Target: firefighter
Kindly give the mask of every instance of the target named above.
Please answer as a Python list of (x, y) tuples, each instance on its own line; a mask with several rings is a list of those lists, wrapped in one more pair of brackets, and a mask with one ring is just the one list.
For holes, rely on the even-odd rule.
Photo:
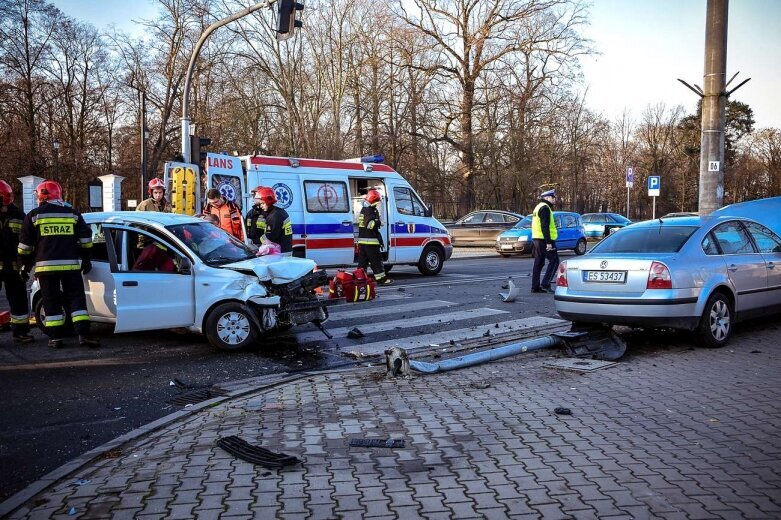
[(206, 195), (207, 199), (207, 203), (203, 210), (202, 215), (215, 214), (219, 219), (219, 227), (240, 240), (244, 241), (244, 233), (240, 208), (233, 202), (228, 200), (216, 189), (212, 188), (207, 191)]
[(381, 285), (389, 285), (393, 282), (385, 274), (381, 251), (382, 239), (380, 231), (382, 225), (378, 208), (381, 201), (381, 194), (376, 190), (370, 189), (364, 197), (365, 201), (361, 210), (358, 223), (358, 240), (359, 254), (358, 267), (364, 269), (370, 264), (377, 283)]
[(260, 195), (260, 191), (264, 187), (258, 186), (253, 193), (253, 199), (254, 203), (246, 215), (247, 237), (256, 245), (261, 245), (263, 236), (266, 232), (266, 212), (262, 206), (262, 199)]
[(273, 189), (268, 187), (261, 187), (257, 189), (255, 197), (259, 200), (260, 209), (265, 213), (265, 232), (261, 239), (261, 243), (265, 243), (267, 240), (279, 244), (282, 255), (287, 256), (292, 256), (293, 235), (292, 226), (288, 213), (282, 208), (275, 206), (277, 200)]
[(29, 310), (26, 286), (26, 280), (22, 275), (17, 259), (17, 251), (20, 233), (25, 216), (24, 212), (14, 204), (14, 196), (12, 188), (7, 182), (0, 180), (0, 288), (5, 287), (6, 295), (10, 307), (12, 338), (14, 342), (25, 343), (33, 341), (33, 337), (29, 333)]
[(165, 197), (165, 184), (158, 178), (153, 178), (148, 184), (148, 192), (150, 197), (141, 202), (137, 207), (135, 211), (152, 211), (170, 213), (172, 212), (172, 207), (170, 202)]
[(92, 233), (82, 216), (63, 200), (61, 186), (55, 181), (43, 181), (36, 189), (39, 206), (28, 213), (24, 220), (19, 238), (18, 251), (25, 274), (32, 269), (39, 282), (45, 315), (44, 324), (51, 348), (60, 348), (66, 319), (64, 307), (68, 309), (74, 328), (78, 334), (80, 346), (99, 347), (99, 342), (90, 336), (90, 324), (82, 275), (91, 271), (90, 253), (92, 245)]
[[(556, 200), (555, 188), (541, 193), (539, 202), (533, 211), (532, 224), (533, 253), (534, 259), (532, 275), (532, 284), (531, 293), (554, 293), (550, 286), (559, 264), (559, 259), (555, 243), (558, 234), (553, 215), (553, 206)], [(541, 283), (540, 276), (546, 259), (548, 263), (547, 269)]]

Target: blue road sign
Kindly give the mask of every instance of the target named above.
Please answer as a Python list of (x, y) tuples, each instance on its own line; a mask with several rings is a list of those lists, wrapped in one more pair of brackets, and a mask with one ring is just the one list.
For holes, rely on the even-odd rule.
[(630, 188), (633, 187), (633, 167), (627, 167), (626, 172), (626, 187)]
[(648, 176), (648, 196), (659, 196), (660, 192), (660, 176)]

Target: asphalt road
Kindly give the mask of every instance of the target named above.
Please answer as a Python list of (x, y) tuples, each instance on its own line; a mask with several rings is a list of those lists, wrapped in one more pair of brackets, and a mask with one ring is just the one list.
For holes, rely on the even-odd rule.
[[(169, 331), (113, 335), (110, 326), (96, 326), (96, 331), (104, 346), (98, 350), (90, 350), (71, 344), (59, 351), (50, 350), (39, 332), (35, 344), (22, 346), (10, 344), (10, 333), (0, 333), (0, 390), (3, 420), (0, 424), (0, 501), (72, 458), (136, 428), (180, 409), (167, 401), (187, 390), (180, 386), (198, 387), (275, 373), (328, 369), (350, 363), (377, 363), (377, 358), (362, 356), (382, 351), (390, 343), (405, 347), (423, 341), (425, 351), (440, 353), (466, 336), (491, 336), (511, 322), (556, 317), (551, 294), (529, 294), (531, 259), (527, 257), (502, 258), (494, 254), (476, 259), (461, 252), (435, 277), (422, 277), (414, 267), (395, 267), (391, 274), (396, 284), (379, 289), (377, 301), (336, 306), (326, 327), (335, 334), (331, 341), (313, 328), (301, 327), (286, 337), (272, 338), (250, 350), (231, 354), (215, 350), (199, 335)], [(509, 277), (523, 290), (515, 303), (502, 303), (498, 294)], [(657, 341), (688, 342), (682, 335), (650, 335)], [(366, 333), (362, 339), (348, 339), (345, 332), (356, 326)], [(648, 342), (649, 334), (629, 336), (630, 347)]]

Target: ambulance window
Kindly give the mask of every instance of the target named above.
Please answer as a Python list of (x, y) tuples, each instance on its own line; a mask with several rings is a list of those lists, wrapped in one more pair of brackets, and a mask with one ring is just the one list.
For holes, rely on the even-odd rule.
[(350, 200), (348, 194), (347, 184), (345, 182), (333, 181), (305, 181), (304, 186), (307, 209), (308, 213), (346, 213), (350, 212)]
[(399, 213), (404, 215), (425, 216), (425, 210), (423, 204), (413, 192), (409, 188), (395, 187), (393, 189), (397, 209)]

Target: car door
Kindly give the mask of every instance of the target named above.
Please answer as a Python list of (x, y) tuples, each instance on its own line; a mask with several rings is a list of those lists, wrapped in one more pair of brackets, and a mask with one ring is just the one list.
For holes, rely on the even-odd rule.
[(574, 248), (576, 241), (577, 221), (574, 215), (568, 213), (564, 213), (556, 216), (556, 220), (558, 232), (558, 238), (556, 243), (558, 249), (570, 249)]
[(713, 229), (713, 234), (725, 261), (728, 275), (737, 293), (736, 304), (736, 313), (760, 308), (764, 303), (767, 285), (767, 271), (763, 256), (756, 250), (752, 240), (744, 226), (737, 220), (721, 223)]
[(88, 274), (84, 275), (84, 285), (88, 312), (91, 318), (97, 321), (104, 321), (113, 322), (116, 316), (115, 293), (115, 285), (112, 273), (112, 265), (119, 256), (114, 246), (116, 240), (114, 231), (100, 223), (91, 223), (92, 237), (91, 259), (92, 269)]
[[(306, 257), (315, 261), (318, 265), (333, 266), (349, 265), (353, 263), (355, 252), (355, 242), (354, 217), (347, 176), (325, 176), (312, 173), (301, 175), (302, 191), (304, 195), (304, 227), (302, 236), (305, 242)], [(294, 236), (296, 227), (294, 223)]]
[(483, 220), (483, 224), (479, 230), (479, 241), (482, 243), (490, 243), (492, 246), (499, 234), (510, 227), (505, 221), (505, 215), (497, 212), (486, 212)]
[(765, 262), (765, 266), (767, 275), (767, 290), (763, 299), (764, 305), (768, 307), (781, 305), (781, 238), (766, 227), (757, 223), (751, 222), (744, 222), (756, 245)]
[[(116, 298), (116, 315), (115, 332), (123, 332), (161, 329), (192, 326), (195, 318), (194, 275), (189, 258), (161, 237), (138, 229), (123, 228), (118, 234), (122, 255), (112, 267)], [(134, 268), (143, 248), (151, 243), (164, 248), (173, 261), (175, 268), (174, 272), (144, 271)]]
[(463, 218), (456, 221), (450, 229), (451, 234), (456, 244), (461, 243), (471, 243), (480, 240), (480, 228), (483, 224), (485, 217), (485, 212), (478, 211), (467, 215)]
[(391, 209), (388, 214), (393, 217), (390, 227), (391, 250), (389, 257), (396, 263), (414, 263), (420, 259), (423, 245), (429, 241), (432, 235), (430, 218), (426, 217), (425, 206), (414, 191), (405, 183), (388, 179), (389, 192), (392, 194)]

